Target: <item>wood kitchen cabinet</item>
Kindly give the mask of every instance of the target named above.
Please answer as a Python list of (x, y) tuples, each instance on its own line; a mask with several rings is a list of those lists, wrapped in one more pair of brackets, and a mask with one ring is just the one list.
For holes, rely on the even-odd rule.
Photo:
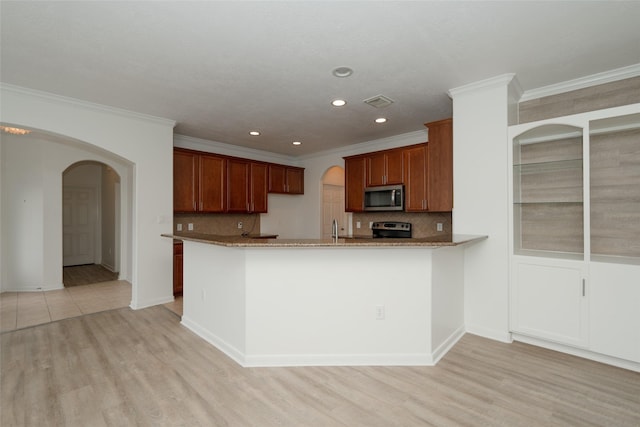
[(241, 159), (227, 159), (227, 212), (234, 213), (267, 213), (268, 172), (268, 164)]
[(174, 149), (174, 211), (184, 213), (201, 212), (205, 213), (224, 212), (226, 197), (226, 159), (218, 156), (179, 149)]
[(268, 193), (294, 194), (304, 194), (304, 168), (295, 167), (275, 164), (269, 164), (269, 180)]
[(453, 139), (452, 118), (424, 124), (428, 129), (427, 160), (427, 210), (433, 212), (450, 212), (453, 208)]
[(364, 191), (366, 180), (366, 158), (362, 156), (345, 158), (345, 212), (360, 212), (364, 211)]
[(367, 175), (366, 186), (377, 186), (397, 184), (402, 184), (404, 179), (403, 164), (403, 149), (396, 149), (382, 152), (374, 153), (367, 156)]
[(183, 294), (183, 245), (182, 241), (174, 240), (173, 251), (173, 295), (178, 296)]
[(428, 156), (426, 143), (408, 148), (403, 151), (404, 156), (405, 174), (404, 180), (405, 190), (405, 210), (408, 212), (423, 212), (428, 210), (427, 175), (427, 170)]

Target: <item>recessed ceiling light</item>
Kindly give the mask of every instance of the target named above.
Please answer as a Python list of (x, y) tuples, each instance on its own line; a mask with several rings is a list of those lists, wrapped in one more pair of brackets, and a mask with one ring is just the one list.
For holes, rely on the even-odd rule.
[(296, 146), (298, 146), (302, 144), (300, 141), (294, 141), (292, 144)]
[(260, 132), (258, 131), (250, 131), (249, 134), (253, 136), (259, 136), (260, 134)]
[(345, 100), (339, 99), (335, 99), (337, 100), (333, 100), (331, 104), (336, 107), (340, 107), (346, 105), (347, 102)]
[(337, 77), (342, 78), (347, 77), (353, 74), (353, 69), (352, 69), (348, 67), (343, 66), (335, 68), (332, 72), (332, 74)]
[(387, 122), (387, 119), (383, 117), (379, 117), (381, 118), (376, 118), (375, 121), (377, 123), (383, 123)]

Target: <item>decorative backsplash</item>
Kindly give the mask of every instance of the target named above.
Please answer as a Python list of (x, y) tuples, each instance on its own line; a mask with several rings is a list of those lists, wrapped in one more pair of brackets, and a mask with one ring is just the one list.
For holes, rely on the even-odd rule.
[[(188, 223), (194, 224), (192, 232), (227, 236), (230, 235), (239, 235), (243, 233), (256, 234), (260, 234), (260, 221), (259, 214), (174, 214), (174, 232), (178, 232), (177, 225), (182, 223), (182, 232), (188, 232)], [(238, 222), (242, 222), (242, 229), (238, 228)]]
[[(370, 236), (369, 222), (390, 221), (397, 221), (408, 222), (412, 224), (412, 237), (417, 238), (423, 238), (433, 236), (452, 235), (452, 217), (450, 212), (436, 213), (418, 213), (396, 212), (368, 212), (366, 213), (354, 213), (352, 216), (352, 229), (354, 235), (361, 235)], [(442, 223), (443, 231), (437, 231), (437, 223)], [(361, 224), (361, 228), (357, 230), (356, 225), (359, 220)]]

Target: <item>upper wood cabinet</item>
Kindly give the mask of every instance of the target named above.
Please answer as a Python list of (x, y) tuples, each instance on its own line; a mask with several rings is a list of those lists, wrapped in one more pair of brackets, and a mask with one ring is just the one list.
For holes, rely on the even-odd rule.
[(174, 149), (174, 211), (186, 213), (201, 212), (225, 212), (226, 176), (226, 162), (224, 158), (213, 155), (186, 150)]
[(377, 186), (397, 184), (402, 184), (404, 179), (403, 172), (403, 149), (396, 149), (382, 152), (374, 153), (367, 156), (367, 177), (366, 186)]
[(275, 164), (269, 164), (269, 185), (268, 189), (269, 193), (294, 194), (304, 194), (304, 168), (295, 167)]
[(227, 159), (227, 212), (234, 213), (267, 213), (267, 208), (268, 165), (265, 163), (255, 162), (243, 159)]
[(345, 159), (345, 207), (347, 212), (360, 212), (364, 210), (363, 204), (364, 188), (370, 186), (405, 184), (405, 210), (409, 212), (450, 212), (453, 207), (453, 153), (452, 120), (447, 119), (425, 124), (429, 130), (429, 139), (427, 143), (347, 157)]
[(199, 167), (199, 157), (196, 153), (174, 149), (173, 170), (173, 188), (174, 212), (197, 212), (198, 202), (197, 196), (199, 185), (198, 181)]
[(366, 157), (359, 156), (353, 157), (345, 158), (345, 212), (362, 212), (364, 209), (364, 191), (366, 180)]
[(409, 212), (420, 212), (428, 210), (427, 175), (427, 144), (419, 145), (403, 150), (404, 158), (405, 176), (404, 180), (405, 188), (405, 210)]
[(452, 118), (438, 121), (424, 124), (428, 128), (427, 161), (427, 179), (428, 203), (427, 210), (434, 212), (448, 212), (453, 210), (453, 139)]

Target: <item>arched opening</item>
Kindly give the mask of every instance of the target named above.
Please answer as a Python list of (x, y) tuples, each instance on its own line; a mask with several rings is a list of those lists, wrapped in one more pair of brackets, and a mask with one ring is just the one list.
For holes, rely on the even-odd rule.
[(340, 236), (350, 234), (351, 230), (350, 223), (350, 215), (345, 212), (345, 173), (343, 168), (339, 166), (332, 166), (326, 170), (322, 177), (322, 201), (321, 205), (322, 213), (322, 238), (331, 238), (332, 232), (332, 224), (335, 219), (338, 224), (338, 233)]
[(120, 176), (112, 167), (102, 162), (94, 161), (80, 161), (73, 164), (62, 172), (62, 245), (63, 285), (67, 287), (117, 280), (120, 266)]

